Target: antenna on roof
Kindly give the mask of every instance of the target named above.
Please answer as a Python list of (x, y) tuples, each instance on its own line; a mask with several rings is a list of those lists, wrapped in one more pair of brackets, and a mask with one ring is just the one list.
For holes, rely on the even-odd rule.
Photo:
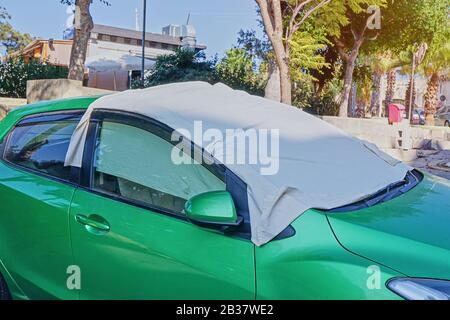
[(186, 23), (186, 25), (189, 25), (191, 16), (191, 12), (189, 12), (188, 15)]
[(136, 31), (140, 31), (139, 20), (139, 13), (137, 7), (135, 10), (135, 29)]

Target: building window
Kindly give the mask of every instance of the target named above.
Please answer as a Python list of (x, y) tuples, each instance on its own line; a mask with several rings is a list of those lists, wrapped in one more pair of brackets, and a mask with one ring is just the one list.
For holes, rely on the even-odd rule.
[(132, 39), (128, 38), (125, 38), (124, 41), (125, 44), (131, 44)]
[(117, 36), (111, 36), (110, 39), (111, 42), (117, 42)]

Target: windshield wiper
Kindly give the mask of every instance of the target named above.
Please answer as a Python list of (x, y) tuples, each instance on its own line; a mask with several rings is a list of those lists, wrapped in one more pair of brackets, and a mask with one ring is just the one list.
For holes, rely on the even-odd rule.
[(359, 210), (365, 208), (371, 207), (381, 203), (389, 201), (409, 191), (419, 184), (423, 180), (423, 176), (418, 170), (414, 170), (407, 173), (406, 177), (402, 180), (389, 185), (381, 190), (359, 201), (352, 204), (329, 210), (327, 212), (335, 213), (340, 212), (347, 212)]

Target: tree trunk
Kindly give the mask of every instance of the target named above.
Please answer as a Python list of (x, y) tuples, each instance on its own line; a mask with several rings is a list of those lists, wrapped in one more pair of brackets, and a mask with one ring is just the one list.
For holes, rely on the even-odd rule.
[(258, 4), (266, 33), (272, 45), (278, 67), (280, 74), (280, 80), (281, 102), (290, 105), (292, 102), (292, 94), (291, 79), (289, 67), (290, 66), (289, 55), (290, 48), (289, 47), (289, 41), (292, 34), (291, 34), (284, 38), (282, 8), (286, 3), (279, 0), (256, 0), (257, 5)]
[(396, 81), (397, 71), (394, 69), (390, 70), (387, 75), (387, 86), (386, 91), (385, 106), (385, 110), (387, 111), (389, 106), (393, 101), (395, 93)]
[(381, 81), (382, 75), (379, 71), (375, 71), (372, 76), (372, 80), (373, 82), (371, 99), (370, 104), (370, 111), (373, 116), (376, 116), (381, 117), (382, 110), (380, 102), (380, 97)]
[(433, 73), (430, 80), (428, 82), (427, 87), (427, 91), (424, 98), (425, 98), (425, 107), (426, 125), (432, 126), (435, 124), (434, 121), (434, 117), (436, 113), (437, 109), (437, 95), (439, 88), (439, 81), (440, 79), (438, 74), (437, 73)]
[(281, 102), (290, 105), (292, 104), (292, 91), (291, 76), (289, 66), (286, 62), (281, 65), (280, 72), (280, 76), (281, 98)]
[[(405, 109), (407, 117), (407, 119), (411, 119), (410, 112), (414, 111), (414, 107), (416, 99), (416, 94), (415, 79), (414, 79), (410, 77), (410, 78), (406, 92), (405, 97)], [(412, 92), (412, 106), (410, 105), (411, 97), (411, 90)]]
[(273, 41), (272, 44), (274, 48), (274, 52), (276, 57), (276, 59), (280, 74), (280, 80), (281, 102), (290, 105), (292, 104), (292, 95), (291, 78), (289, 66), (289, 49), (284, 47), (282, 39), (279, 39), (279, 41)]
[(355, 63), (357, 58), (359, 54), (359, 50), (364, 40), (364, 35), (360, 35), (355, 38), (355, 42), (352, 50), (350, 54), (343, 56), (346, 63), (346, 67), (345, 72), (343, 93), (342, 100), (340, 104), (339, 115), (341, 117), (348, 117), (348, 109), (350, 96), (352, 89), (353, 80), (353, 76), (355, 68)]
[(77, 9), (75, 14), (80, 16), (75, 18), (76, 21), (79, 21), (79, 25), (74, 26), (76, 27), (74, 36), (70, 59), (68, 79), (74, 80), (83, 81), (84, 75), (84, 66), (86, 59), (88, 45), (90, 37), (90, 33), (94, 26), (92, 17), (90, 13), (90, 8), (91, 0), (76, 0)]
[(348, 115), (348, 108), (350, 99), (350, 95), (352, 91), (353, 75), (355, 67), (356, 55), (351, 55), (348, 60), (347, 63), (345, 71), (344, 83), (342, 99), (340, 104), (339, 113), (339, 117), (347, 117)]
[(265, 98), (279, 102), (281, 101), (281, 95), (280, 82), (281, 84), (280, 76), (280, 72), (278, 67), (276, 61), (271, 60), (270, 62), (269, 60), (269, 78), (267, 84), (265, 88)]

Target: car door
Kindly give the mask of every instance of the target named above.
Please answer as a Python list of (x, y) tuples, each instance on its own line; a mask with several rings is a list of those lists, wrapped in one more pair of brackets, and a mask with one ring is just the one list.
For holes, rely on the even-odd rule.
[(77, 292), (69, 290), (66, 285), (67, 277), (67, 270), (73, 263), (68, 224), (70, 203), (76, 188), (70, 181), (71, 168), (64, 166), (64, 160), (72, 133), (80, 118), (81, 112), (64, 112), (32, 116), (24, 119), (15, 126), (7, 136), (3, 138), (0, 167), (0, 259), (14, 280), (28, 298), (35, 299), (77, 299)]
[[(240, 187), (229, 178), (227, 184), (219, 169), (196, 164), (177, 166), (170, 160), (174, 145), (169, 140), (170, 130), (152, 122), (127, 114), (111, 114), (103, 112), (91, 123), (85, 148), (81, 178), (84, 186), (75, 192), (70, 213), (70, 227), (75, 260), (81, 271), (81, 285), (80, 298), (85, 299), (255, 299), (254, 247), (245, 232), (228, 235), (212, 230), (203, 229), (188, 222), (183, 212), (185, 202), (191, 196), (209, 191), (228, 189), (235, 193)], [(242, 203), (242, 199), (238, 199), (237, 212), (248, 211)], [(237, 193), (246, 194), (245, 187)]]

